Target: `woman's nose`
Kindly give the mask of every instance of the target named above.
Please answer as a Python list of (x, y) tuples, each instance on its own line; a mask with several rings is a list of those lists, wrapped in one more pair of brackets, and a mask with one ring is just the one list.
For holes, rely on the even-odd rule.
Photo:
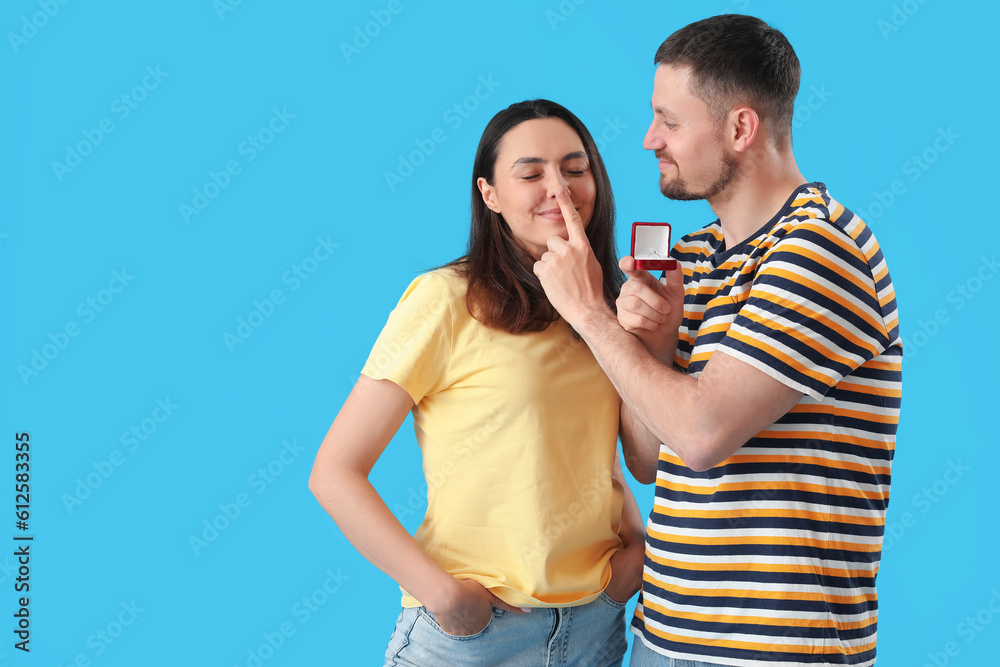
[(558, 172), (550, 175), (547, 179), (547, 191), (548, 196), (553, 197), (559, 192), (569, 188), (569, 181), (562, 172)]

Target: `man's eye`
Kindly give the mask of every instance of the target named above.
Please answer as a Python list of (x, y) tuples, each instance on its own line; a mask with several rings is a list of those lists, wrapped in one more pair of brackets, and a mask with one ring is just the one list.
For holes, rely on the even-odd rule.
[(539, 178), (541, 176), (538, 174), (530, 174), (528, 175), (522, 176), (522, 180), (534, 180)]

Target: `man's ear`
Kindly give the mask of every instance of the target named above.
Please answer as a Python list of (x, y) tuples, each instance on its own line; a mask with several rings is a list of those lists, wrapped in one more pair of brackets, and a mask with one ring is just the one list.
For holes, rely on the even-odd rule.
[(726, 138), (732, 149), (736, 152), (745, 152), (753, 143), (760, 126), (759, 116), (751, 107), (743, 106), (732, 110), (728, 116), (726, 130)]
[(477, 185), (480, 191), (486, 206), (497, 213), (501, 213), (500, 207), (497, 198), (495, 188), (489, 184), (484, 177), (479, 177), (477, 180)]

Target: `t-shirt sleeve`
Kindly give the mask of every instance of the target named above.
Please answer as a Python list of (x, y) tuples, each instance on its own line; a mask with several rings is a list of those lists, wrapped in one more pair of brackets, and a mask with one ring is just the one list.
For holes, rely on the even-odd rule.
[(855, 241), (825, 219), (799, 223), (765, 253), (758, 264), (750, 294), (718, 348), (787, 385), (819, 401), (844, 377), (885, 350), (889, 342), (874, 280), (867, 260)]
[(411, 283), (390, 315), (361, 372), (370, 378), (390, 380), (407, 391), (416, 404), (425, 397), (446, 387), (453, 336), (452, 294), (444, 278), (429, 272), (418, 277)]

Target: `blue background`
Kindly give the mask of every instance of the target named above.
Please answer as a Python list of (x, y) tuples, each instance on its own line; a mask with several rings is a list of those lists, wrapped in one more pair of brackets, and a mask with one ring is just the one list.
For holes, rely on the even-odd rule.
[[(73, 2), (10, 0), (1, 8), (0, 275), (2, 282), (0, 430), (10, 538), (14, 528), (14, 433), (31, 434), (31, 654), (14, 650), (15, 558), (0, 555), (0, 665), (253, 665), (256, 653), (265, 665), (376, 665), (398, 614), (397, 586), (354, 552), (306, 488), (312, 459), (395, 301), (414, 274), (461, 254), (467, 237), (470, 168), (478, 136), (493, 113), (524, 98), (547, 97), (568, 106), (601, 138), (617, 201), (621, 250), (632, 220), (670, 220), (677, 236), (714, 218), (705, 203), (670, 203), (658, 193), (655, 159), (640, 146), (650, 115), (654, 50), (673, 29), (713, 13), (752, 12), (786, 32), (804, 69), (793, 134), (800, 168), (871, 223), (886, 254), (896, 286), (907, 350), (904, 397), (880, 591), (879, 665), (993, 665), (1000, 637), (1000, 582), (994, 473), (1000, 460), (991, 415), (995, 413), (998, 227), (988, 198), (994, 189), (997, 4), (971, 2), (965, 10), (940, 1), (822, 3), (749, 1), (685, 3), (559, 0), (494, 3), (352, 2)], [(377, 465), (371, 479), (411, 531), (420, 523), (423, 505), (402, 512), (421, 482), (418, 450), (408, 421)], [(632, 484), (644, 513), (652, 506), (652, 488)], [(240, 318), (259, 324), (234, 344)], [(249, 160), (251, 135), (263, 147)], [(281, 289), (278, 305), (262, 303)]]

